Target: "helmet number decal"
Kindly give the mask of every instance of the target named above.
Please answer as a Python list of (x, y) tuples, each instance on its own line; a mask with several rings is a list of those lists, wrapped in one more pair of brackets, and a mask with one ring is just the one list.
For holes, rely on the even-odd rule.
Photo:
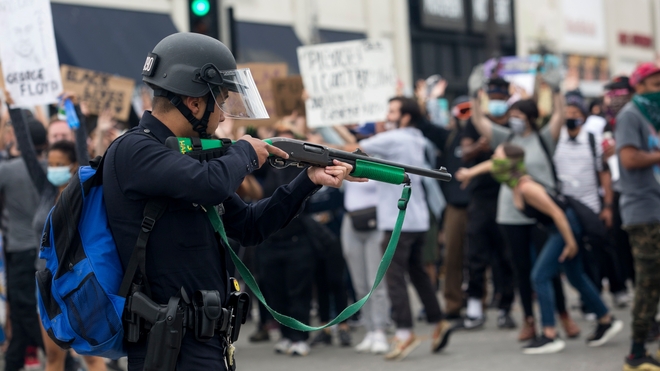
[(158, 56), (157, 55), (153, 53), (149, 53), (145, 61), (143, 68), (142, 75), (150, 77), (154, 75), (158, 60)]

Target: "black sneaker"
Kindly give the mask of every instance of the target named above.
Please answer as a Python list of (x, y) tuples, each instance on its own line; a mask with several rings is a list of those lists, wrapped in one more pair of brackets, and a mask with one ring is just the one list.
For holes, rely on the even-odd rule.
[(646, 356), (639, 358), (635, 358), (631, 355), (625, 358), (623, 369), (623, 371), (660, 371), (660, 363), (655, 359), (647, 354)]
[(467, 330), (471, 330), (476, 329), (483, 328), (484, 325), (486, 321), (486, 317), (483, 315), (480, 317), (475, 318), (467, 317), (463, 320), (462, 327), (463, 328)]
[(332, 334), (324, 330), (319, 331), (312, 339), (310, 343), (310, 346), (315, 346), (321, 344), (331, 345), (332, 343)]
[(587, 338), (587, 342), (588, 346), (593, 347), (598, 347), (604, 344), (608, 341), (623, 329), (623, 322), (612, 317), (611, 323), (605, 324), (600, 324), (599, 322), (594, 332), (594, 333)]
[(515, 329), (517, 326), (515, 322), (511, 317), (509, 313), (503, 313), (499, 315), (498, 316), (497, 321), (497, 325), (499, 329)]
[(351, 345), (351, 336), (349, 331), (347, 330), (339, 329), (338, 334), (340, 345), (344, 347), (350, 347)]
[(270, 340), (269, 332), (268, 332), (267, 328), (263, 327), (259, 327), (255, 333), (251, 334), (248, 339), (250, 343), (251, 342), (253, 343), (260, 342), (266, 342)]
[(551, 339), (544, 335), (536, 338), (523, 348), (523, 353), (528, 355), (545, 354), (557, 353), (565, 348), (565, 342), (558, 338)]

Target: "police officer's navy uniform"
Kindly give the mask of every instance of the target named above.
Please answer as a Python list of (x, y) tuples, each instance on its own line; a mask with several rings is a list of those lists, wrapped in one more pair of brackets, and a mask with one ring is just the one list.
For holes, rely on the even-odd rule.
[[(258, 157), (248, 141), (237, 141), (224, 156), (203, 163), (164, 146), (165, 139), (175, 134), (149, 112), (145, 113), (136, 131), (127, 133), (108, 149), (103, 170), (105, 202), (110, 226), (125, 270), (128, 263), (140, 229), (146, 202), (152, 198), (166, 198), (168, 207), (151, 232), (146, 251), (146, 271), (154, 302), (165, 304), (182, 287), (189, 293), (199, 290), (218, 290), (223, 298), (227, 297), (228, 273), (225, 266), (226, 259), (202, 205), (223, 205), (225, 211), (223, 219), (228, 237), (238, 240), (244, 245), (256, 245), (287, 224), (301, 209), (305, 200), (319, 187), (311, 181), (305, 170), (289, 184), (279, 187), (270, 198), (248, 205), (234, 193), (245, 177), (258, 167)], [(218, 335), (210, 342), (202, 343), (195, 340), (192, 331), (188, 331), (183, 341), (176, 370), (224, 370), (222, 343)], [(138, 344), (126, 343), (129, 357), (129, 371), (141, 371), (147, 346), (143, 340)]]

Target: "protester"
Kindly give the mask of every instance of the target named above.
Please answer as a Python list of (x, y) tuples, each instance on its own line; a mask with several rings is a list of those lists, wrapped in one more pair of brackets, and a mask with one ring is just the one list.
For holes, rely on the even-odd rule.
[[(18, 144), (22, 148), (28, 148), (28, 150), (21, 151), (21, 155), (27, 166), (30, 177), (40, 196), (40, 201), (33, 220), (32, 224), (36, 234), (40, 235), (48, 215), (58, 197), (74, 175), (76, 175), (79, 163), (88, 163), (87, 142), (87, 136), (83, 125), (74, 133), (67, 123), (65, 128), (60, 127), (63, 121), (52, 121), (48, 129), (48, 137), (57, 141), (50, 144), (47, 153), (47, 171), (43, 170), (39, 155), (29, 146), (28, 125), (19, 109), (10, 110)], [(48, 335), (41, 325), (41, 331), (46, 353), (46, 371), (59, 370), (64, 368), (68, 351), (61, 349)], [(84, 357), (90, 371), (99, 371), (106, 370), (105, 361), (99, 357)], [(42, 269), (45, 265), (45, 261), (39, 259), (36, 269)], [(76, 138), (77, 144), (67, 139), (58, 138)], [(62, 99), (71, 99), (71, 96), (67, 95)], [(9, 104), (12, 100), (8, 99)]]
[(603, 87), (606, 90), (603, 101), (605, 118), (611, 127), (615, 127), (616, 123), (616, 118), (621, 109), (631, 100), (633, 95), (635, 92), (634, 88), (630, 84), (629, 76), (618, 76)]
[[(550, 190), (556, 190), (557, 186), (552, 161), (552, 156), (560, 130), (564, 120), (564, 99), (559, 93), (555, 93), (552, 115), (548, 124), (540, 130), (537, 125), (539, 113), (536, 103), (532, 100), (521, 100), (514, 103), (509, 109), (509, 129), (495, 124), (483, 114), (481, 107), (481, 94), (472, 102), (473, 112), (472, 122), (482, 136), (488, 140), (493, 148), (505, 142), (509, 142), (522, 146), (526, 152), (525, 163), (530, 174)], [(500, 187), (498, 199), (497, 222), (501, 227), (511, 256), (516, 256), (513, 261), (518, 283), (518, 288), (524, 311), (523, 326), (518, 338), (520, 342), (532, 339), (537, 335), (532, 304), (532, 286), (529, 278), (532, 266), (532, 246), (534, 246), (535, 221), (521, 213), (515, 207), (511, 190), (506, 187)], [(570, 317), (566, 309), (560, 280), (557, 276), (553, 283), (558, 300), (556, 301), (561, 320), (568, 337), (576, 337), (580, 330)], [(468, 181), (475, 175), (466, 170), (463, 175)], [(543, 245), (537, 241), (536, 249)]]
[(475, 173), (491, 172), (494, 178), (512, 190), (514, 203), (517, 209), (527, 216), (536, 220), (548, 228), (549, 236), (532, 269), (531, 277), (541, 310), (542, 324), (543, 329), (540, 337), (532, 340), (522, 351), (526, 354), (543, 354), (560, 352), (565, 346), (565, 342), (558, 338), (555, 327), (554, 304), (554, 295), (551, 281), (562, 267), (569, 281), (580, 293), (587, 306), (597, 314), (598, 324), (593, 334), (587, 338), (587, 345), (594, 347), (601, 346), (623, 329), (623, 322), (614, 319), (600, 298), (593, 284), (584, 272), (578, 242), (583, 232), (583, 227), (572, 205), (548, 193), (544, 186), (537, 182), (526, 172), (525, 159), (525, 151), (520, 147), (507, 142), (497, 147), (492, 160), (473, 167)]
[(632, 100), (623, 107), (616, 117), (616, 147), (620, 162), (620, 178), (618, 186), (621, 192), (620, 205), (623, 225), (628, 233), (635, 263), (636, 281), (633, 311), (632, 336), (632, 345), (630, 353), (625, 359), (624, 370), (660, 370), (660, 362), (646, 353), (645, 342), (651, 325), (657, 313), (658, 302), (660, 298), (660, 250), (657, 243), (660, 239), (660, 181), (658, 177), (660, 158), (660, 140), (657, 133), (660, 128), (660, 67), (653, 63), (645, 63), (638, 66), (630, 78), (630, 85), (636, 90)]
[[(596, 135), (587, 128), (585, 103), (581, 95), (571, 92), (566, 95), (567, 104), (565, 108), (566, 123), (561, 132), (555, 153), (553, 158), (558, 177), (561, 181), (561, 188), (562, 194), (569, 196), (585, 205), (602, 220), (606, 227), (611, 228), (613, 217), (612, 209), (613, 195), (610, 172), (606, 170), (603, 158), (603, 149), (601, 145), (601, 135)], [(619, 263), (613, 246), (609, 243), (599, 243), (600, 246), (593, 246), (585, 255), (585, 263), (587, 272), (600, 293), (604, 277), (608, 279), (608, 287), (617, 306), (624, 306), (627, 301), (627, 292)], [(600, 194), (601, 188), (603, 191), (602, 202)]]
[[(467, 188), (470, 193), (468, 209), (467, 239), (468, 273), (469, 279), (467, 292), (468, 298), (466, 316), (463, 322), (463, 328), (472, 329), (483, 327), (486, 319), (483, 309), (483, 303), (485, 292), (485, 275), (487, 267), (490, 266), (494, 285), (494, 297), (499, 311), (497, 319), (498, 327), (504, 329), (514, 328), (516, 325), (509, 313), (514, 299), (514, 291), (513, 270), (510, 259), (507, 255), (503, 238), (496, 223), (497, 201), (500, 186), (488, 173), (474, 178)], [(468, 120), (464, 134), (461, 140), (463, 166), (472, 166), (489, 159), (493, 152), (486, 138), (479, 134), (471, 120)], [(489, 102), (505, 101), (509, 100), (509, 82), (500, 78), (489, 79), (487, 90)], [(487, 115), (494, 124), (508, 126), (508, 106), (505, 113), (498, 112), (496, 107)], [(471, 109), (468, 114), (471, 118)]]
[(52, 144), (60, 141), (65, 140), (70, 142), (74, 142), (75, 140), (73, 132), (66, 121), (62, 120), (57, 116), (53, 116), (49, 122), (47, 131), (48, 133), (48, 143)]
[[(381, 244), (384, 232), (378, 229), (376, 206), (379, 204), (376, 181), (366, 183), (351, 183), (345, 185), (344, 205), (347, 211), (343, 219), (341, 231), (342, 246), (351, 277), (356, 296), (359, 300), (366, 295), (375, 281), (379, 264), (382, 257)], [(385, 332), (387, 326), (390, 305), (388, 301), (386, 285), (381, 283), (374, 291), (361, 310), (361, 318), (365, 325), (367, 332), (364, 338), (355, 348), (357, 352), (370, 352), (374, 354), (381, 354), (387, 352), (389, 348)]]
[[(311, 217), (307, 214), (301, 214), (282, 229), (272, 235), (265, 241), (257, 247), (260, 276), (263, 284), (265, 297), (270, 306), (276, 311), (305, 323), (309, 323), (311, 306), (314, 271), (314, 252), (313, 243), (306, 229), (310, 222)], [(280, 326), (281, 337), (274, 347), (275, 353), (296, 356), (305, 356), (309, 354), (310, 348), (308, 343), (309, 333), (291, 329), (285, 326)], [(280, 185), (288, 183), (300, 174), (301, 169), (293, 167), (278, 169), (269, 166), (265, 166), (254, 173), (262, 186), (264, 196), (269, 197), (277, 190)], [(288, 127), (279, 127), (274, 135), (293, 138), (293, 134)]]
[[(324, 187), (314, 194), (307, 202), (305, 211), (311, 215), (307, 230), (315, 250), (315, 258), (314, 279), (318, 308), (318, 316), (321, 324), (325, 325), (332, 319), (331, 313), (339, 314), (342, 308), (348, 307), (348, 292), (346, 282), (347, 269), (342, 251), (341, 236), (341, 221), (343, 217), (343, 193), (337, 189)], [(340, 346), (349, 347), (352, 341), (348, 321), (346, 320), (337, 325), (337, 334)], [(325, 328), (317, 333), (311, 340), (310, 345), (324, 344), (328, 345), (332, 344), (332, 328)]]
[(612, 226), (609, 230), (613, 241), (620, 266), (623, 279), (635, 282), (634, 268), (632, 252), (628, 235), (622, 228), (622, 224), (620, 208), (620, 199), (621, 195), (619, 187), (619, 160), (616, 150), (615, 132), (616, 124), (616, 116), (625, 105), (631, 100), (635, 90), (630, 85), (628, 76), (617, 76), (605, 86), (604, 107), (605, 117), (608, 123), (604, 135), (602, 143), (604, 159), (607, 163), (612, 176), (613, 188), (612, 212), (613, 216), (613, 221)]
[[(443, 262), (444, 278), (443, 293), (445, 301), (446, 318), (450, 320), (460, 320), (464, 301), (462, 288), (463, 278), (463, 259), (466, 234), (468, 193), (460, 187), (460, 183), (454, 180), (440, 185), (447, 204), (443, 215), (444, 255)], [(459, 169), (462, 161), (460, 144), (465, 126), (465, 121), (452, 117), (449, 125), (441, 126), (423, 120), (417, 124), (417, 128), (430, 140), (441, 153), (439, 161), (451, 173)], [(465, 97), (458, 97), (452, 104), (452, 108), (461, 105), (469, 104), (469, 99)]]
[[(420, 177), (410, 174), (413, 191), (407, 210), (407, 214), (393, 260), (386, 274), (387, 289), (392, 306), (392, 317), (397, 327), (391, 351), (384, 357), (388, 360), (401, 360), (408, 356), (422, 341), (413, 333), (413, 322), (406, 282), (406, 273), (417, 291), (424, 306), (428, 323), (435, 324), (432, 336), (432, 352), (438, 352), (447, 345), (451, 331), (451, 325), (444, 318), (429, 278), (425, 273), (422, 261), (422, 250), (426, 233), (429, 227), (429, 211)], [(425, 162), (424, 157), (425, 141), (420, 131), (416, 127), (423, 119), (418, 103), (408, 98), (397, 97), (390, 100), (387, 120), (397, 128), (379, 134), (359, 142), (359, 147), (366, 153), (405, 164), (423, 167)], [(381, 249), (385, 250), (391, 237), (398, 212), (397, 203), (401, 195), (401, 186), (378, 182), (378, 202), (377, 210), (378, 229), (384, 231)]]
[[(43, 154), (47, 146), (47, 133), (44, 125), (29, 115), (24, 118), (28, 125), (29, 138), (28, 148), (18, 147), (15, 142), (10, 151), (12, 159), (0, 163), (0, 192), (5, 200), (3, 213), (6, 241), (5, 248), (7, 297), (10, 308), (9, 315), (12, 336), (5, 357), (5, 370), (17, 371), (24, 366), (26, 349), (29, 345), (44, 348), (36, 310), (37, 305), (34, 275), (40, 236), (32, 227), (33, 219), (39, 203), (39, 193), (30, 178), (27, 164), (20, 156), (21, 151), (35, 151), (39, 155)], [(19, 111), (20, 115), (26, 115), (25, 111)]]

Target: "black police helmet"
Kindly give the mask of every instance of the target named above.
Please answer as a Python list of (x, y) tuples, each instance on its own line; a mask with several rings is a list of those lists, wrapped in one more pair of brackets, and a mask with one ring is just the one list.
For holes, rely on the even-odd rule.
[(230, 50), (221, 41), (205, 35), (194, 33), (177, 33), (166, 37), (158, 43), (147, 57), (142, 72), (144, 82), (152, 86), (155, 90), (160, 89), (184, 96), (201, 97), (209, 93), (210, 89), (218, 87), (225, 87), (231, 90), (235, 89), (231, 81), (224, 80), (219, 71), (236, 70), (236, 61)]

